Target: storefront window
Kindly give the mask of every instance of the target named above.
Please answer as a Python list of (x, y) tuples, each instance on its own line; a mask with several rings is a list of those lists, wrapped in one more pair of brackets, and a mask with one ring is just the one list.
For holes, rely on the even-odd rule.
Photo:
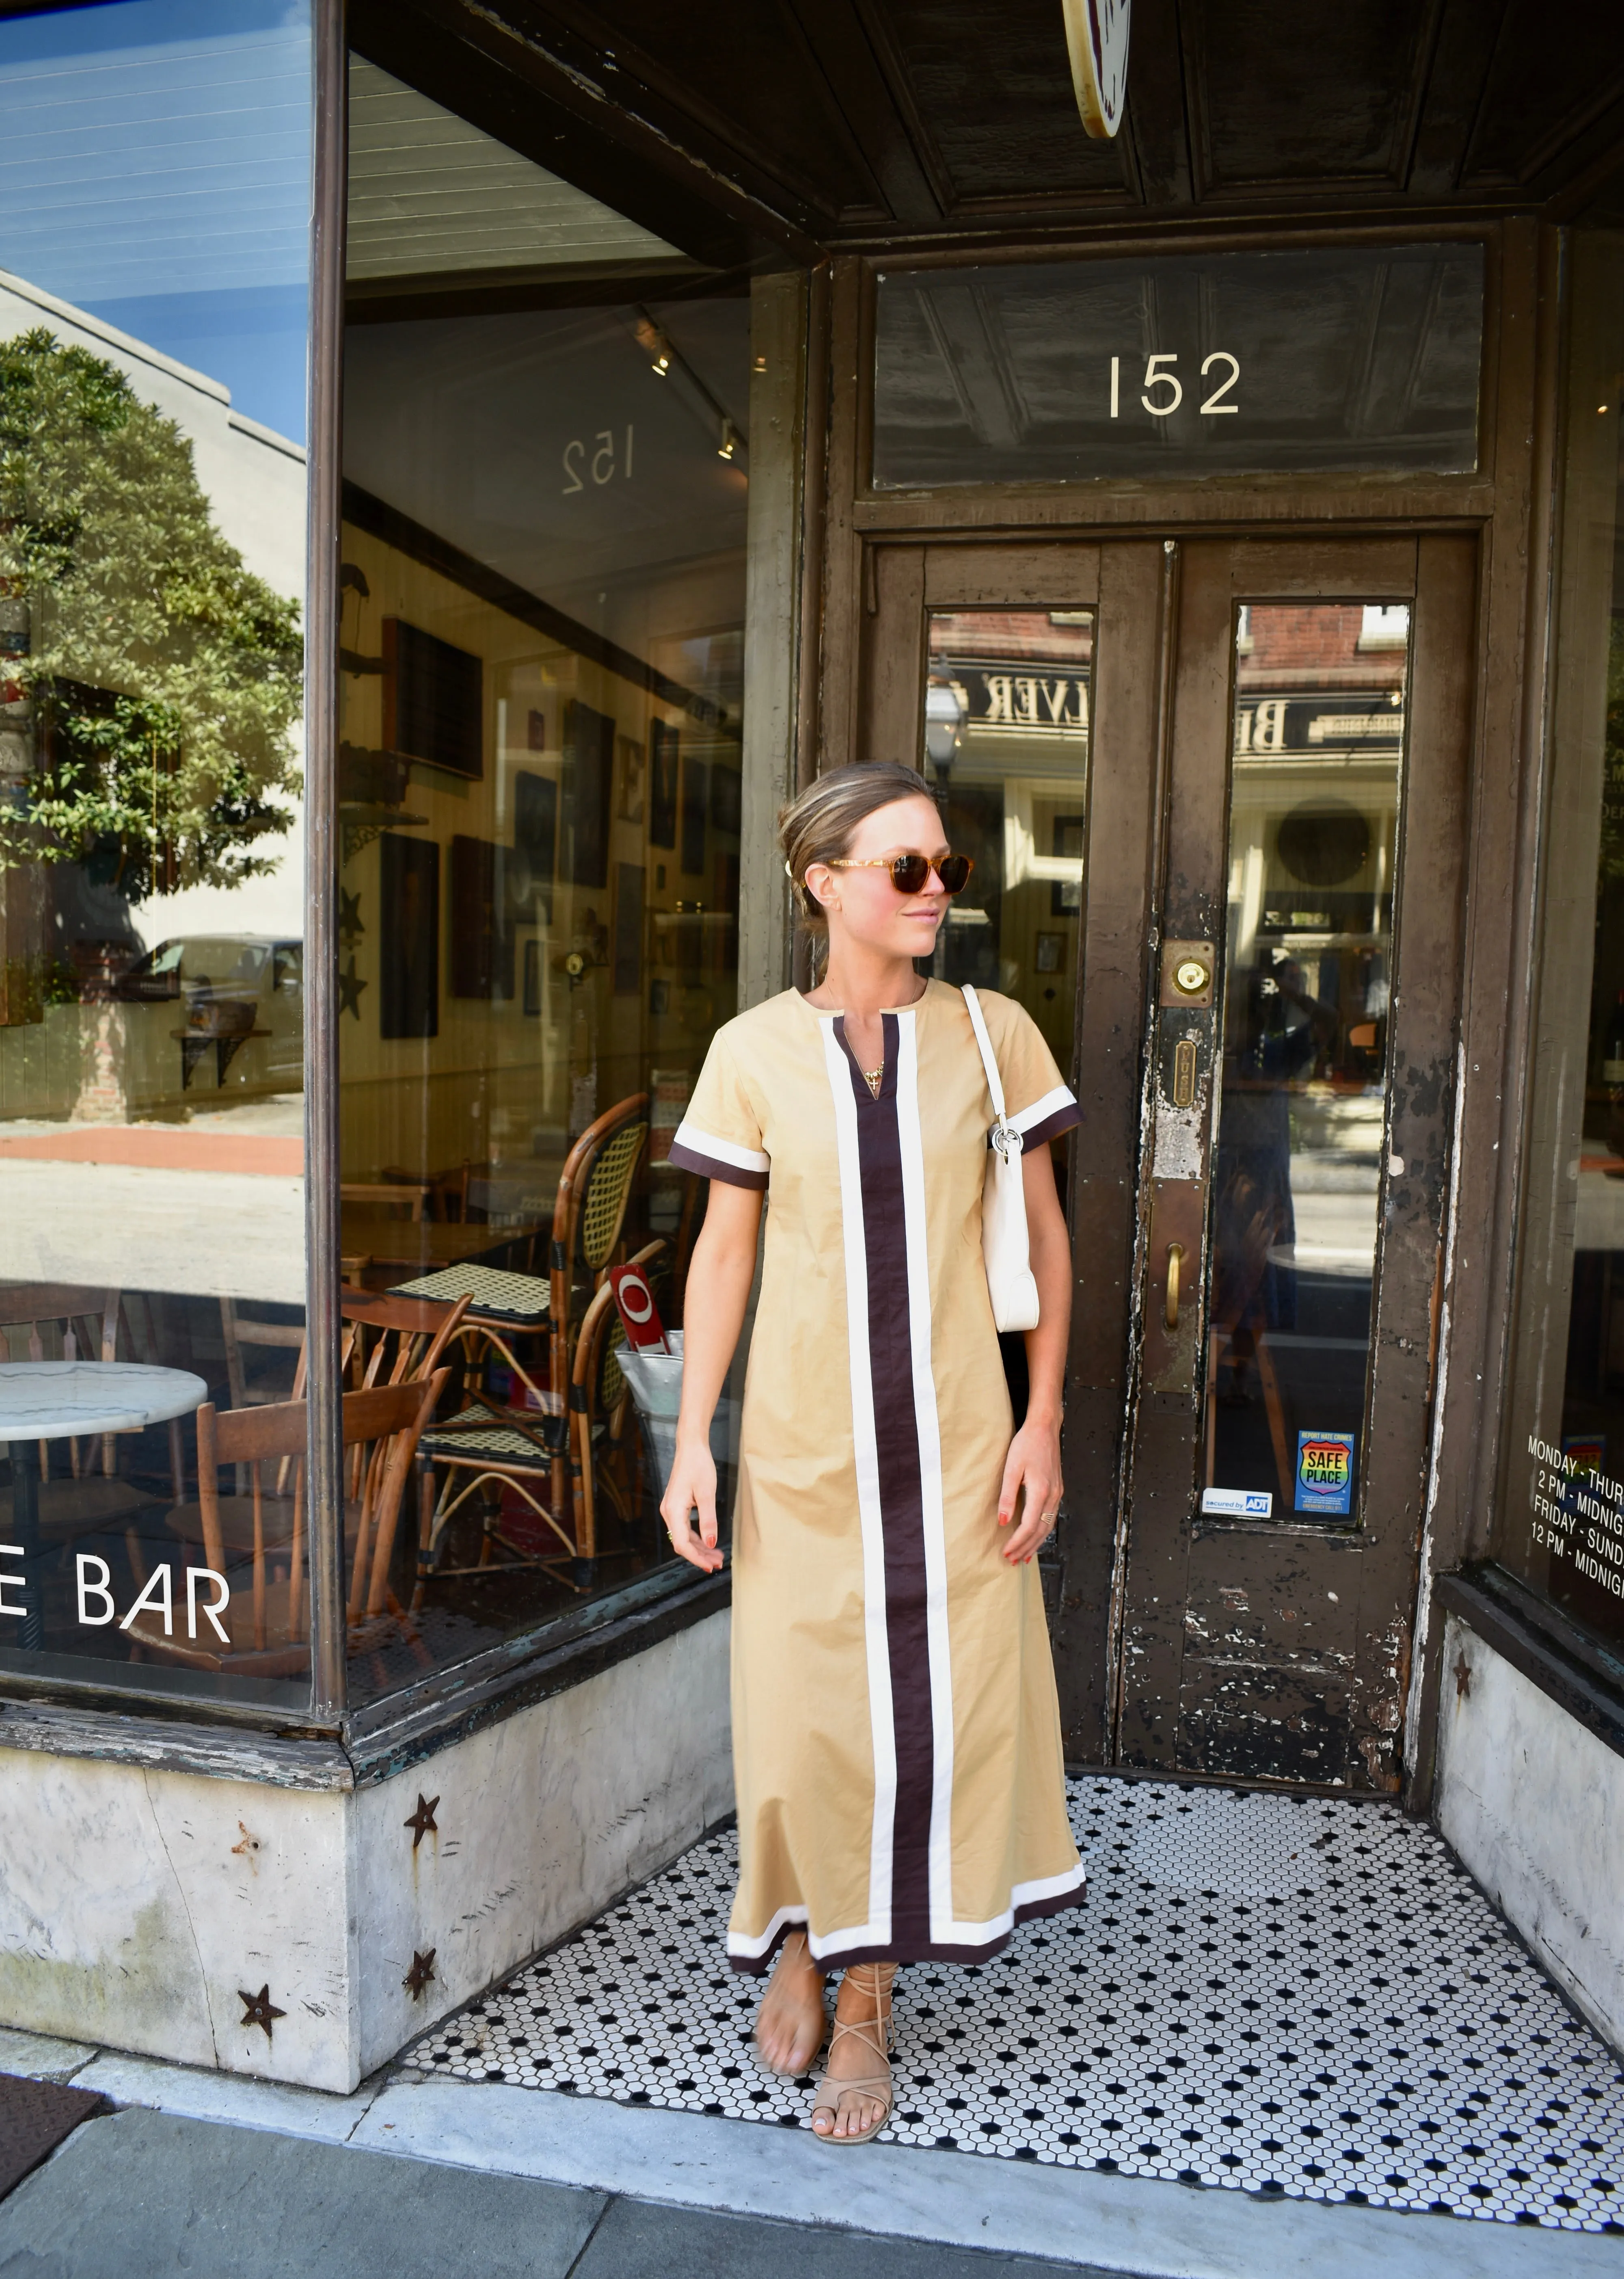
[(0, 209), (0, 1670), (291, 1705), (309, 1698), (301, 1461), (211, 1462), (212, 1414), (253, 1407), (302, 1450), (303, 1420), (272, 1417), (301, 1374), (304, 1314), (302, 708), (310, 38), (303, 0), (116, 0), (0, 22), (6, 189)]
[(1568, 252), (1569, 355), (1566, 456), (1538, 1033), (1527, 1149), (1519, 1311), (1506, 1464), (1495, 1546), (1501, 1562), (1602, 1641), (1624, 1643), (1624, 215), (1607, 226), (1575, 232)]
[(447, 1306), (466, 1297), (409, 1526), (352, 1590), (351, 1700), (361, 1701), (537, 1626), (585, 1616), (688, 1583), (657, 1521), (659, 1433), (644, 1429), (616, 1358), (622, 1333), (604, 1276), (617, 1262), (641, 1261), (665, 1323), (676, 1328), (702, 1193), (666, 1158), (711, 1033), (737, 1009), (750, 303), (702, 293), (671, 249), (358, 58), (352, 65), (351, 319), (346, 346), (340, 787), (340, 959), (343, 1303), (365, 1349), (371, 1300)]

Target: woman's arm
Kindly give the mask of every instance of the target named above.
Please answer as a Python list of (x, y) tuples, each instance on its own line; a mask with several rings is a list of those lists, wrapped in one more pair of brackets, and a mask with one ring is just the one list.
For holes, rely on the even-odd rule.
[(1025, 1334), (1030, 1390), (1026, 1418), (1011, 1442), (1000, 1495), (999, 1525), (1014, 1526), (1018, 1495), (1023, 1492), (1020, 1520), (1002, 1552), (1012, 1564), (1028, 1560), (1052, 1529), (1061, 1491), (1060, 1439), (1064, 1370), (1069, 1339), (1072, 1271), (1069, 1239), (1057, 1190), (1049, 1144), (1045, 1142), (1023, 1155), (1023, 1174), (1031, 1268), (1039, 1292), (1039, 1326)]
[[(760, 1191), (712, 1180), (703, 1224), (692, 1256), (684, 1298), (683, 1389), (673, 1467), (660, 1508), (676, 1552), (705, 1572), (715, 1572), (724, 1563), (717, 1541), (716, 1473), (709, 1446), (709, 1426), (742, 1327), (754, 1276), (762, 1197)], [(697, 1535), (691, 1522), (696, 1509), (700, 1523)]]

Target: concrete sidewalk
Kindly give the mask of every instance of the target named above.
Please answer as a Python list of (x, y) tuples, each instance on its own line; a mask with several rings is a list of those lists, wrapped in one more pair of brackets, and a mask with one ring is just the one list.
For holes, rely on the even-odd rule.
[(295, 2275), (334, 2275), (334, 2279), (440, 2279), (463, 2271), (487, 2279), (666, 2279), (674, 2272), (758, 2279), (1075, 2279), (1076, 2267), (634, 2200), (618, 2194), (488, 2174), (134, 2109), (88, 2122), (0, 2206), (0, 2279), (163, 2279), (183, 2271), (213, 2279), (295, 2279)]
[(444, 2279), (448, 2270), (640, 2279), (643, 2272), (771, 2273), (960, 2279), (1133, 2274), (1139, 2279), (1585, 2279), (1620, 2269), (1616, 2237), (1198, 2188), (880, 2143), (841, 2152), (795, 2130), (495, 2084), (380, 2076), (344, 2099), (0, 2033), (0, 2069), (72, 2079), (126, 2109), (87, 2125), (0, 2206), (0, 2279), (136, 2279), (182, 2270), (223, 2279), (291, 2279), (338, 2268), (347, 2279)]

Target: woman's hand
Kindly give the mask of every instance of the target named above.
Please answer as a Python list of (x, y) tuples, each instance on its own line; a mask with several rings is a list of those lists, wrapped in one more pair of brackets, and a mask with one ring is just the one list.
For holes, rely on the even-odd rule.
[[(679, 1436), (669, 1484), (659, 1508), (673, 1547), (678, 1555), (708, 1574), (719, 1570), (725, 1556), (717, 1545), (716, 1469), (706, 1439), (686, 1439)], [(696, 1515), (700, 1523), (696, 1533), (693, 1523)]]
[[(1030, 1418), (1013, 1437), (1006, 1462), (999, 1501), (999, 1526), (1015, 1528), (1001, 1553), (1009, 1563), (1025, 1563), (1053, 1531), (1062, 1489), (1059, 1428)], [(1019, 1523), (1015, 1523), (1018, 1498), (1021, 1505)]]

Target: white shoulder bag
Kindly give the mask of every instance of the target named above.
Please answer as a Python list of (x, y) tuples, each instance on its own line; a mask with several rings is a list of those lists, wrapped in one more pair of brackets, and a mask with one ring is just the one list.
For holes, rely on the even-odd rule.
[(1005, 1099), (998, 1067), (975, 988), (963, 984), (962, 992), (981, 1055), (994, 1112), (983, 1195), (983, 1251), (995, 1324), (1000, 1331), (1024, 1331), (1037, 1327), (1039, 1318), (1039, 1293), (1030, 1269), (1029, 1236), (1023, 1188), (1023, 1138), (1006, 1118)]

